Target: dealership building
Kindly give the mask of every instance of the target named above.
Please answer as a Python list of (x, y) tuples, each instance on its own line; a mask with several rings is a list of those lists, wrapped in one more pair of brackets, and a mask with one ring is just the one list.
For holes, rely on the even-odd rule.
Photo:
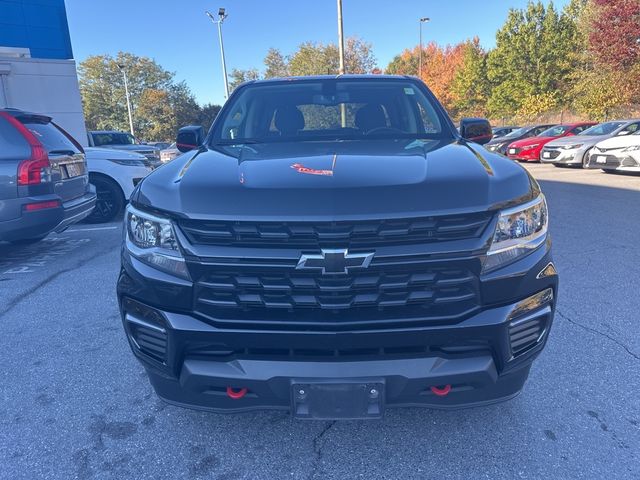
[(79, 141), (86, 145), (86, 133), (75, 62), (71, 45), (64, 0), (0, 0), (0, 107), (12, 107), (49, 115)]

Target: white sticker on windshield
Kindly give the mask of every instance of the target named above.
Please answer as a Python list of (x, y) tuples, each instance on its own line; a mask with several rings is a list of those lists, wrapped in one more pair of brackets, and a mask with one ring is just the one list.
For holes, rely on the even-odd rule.
[(415, 93), (413, 88), (409, 87), (405, 87), (404, 90), (405, 94), (410, 95), (414, 95)]

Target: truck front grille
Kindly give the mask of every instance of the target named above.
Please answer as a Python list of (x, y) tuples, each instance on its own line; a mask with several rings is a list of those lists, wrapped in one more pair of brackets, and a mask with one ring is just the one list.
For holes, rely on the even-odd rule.
[(393, 245), (427, 243), (431, 242), (477, 238), (482, 234), (493, 216), (489, 213), (403, 219), (390, 219), (370, 221), (302, 222), (244, 222), (189, 220), (179, 220), (180, 227), (190, 242), (195, 245), (203, 245), (289, 248), (352, 247), (362, 247), (366, 248)]
[(345, 275), (326, 275), (298, 271), (293, 268), (270, 269), (250, 266), (220, 267), (203, 275), (195, 282), (195, 312), (220, 323), (232, 324), (237, 327), (277, 329), (287, 328), (340, 329), (361, 329), (382, 328), (391, 321), (394, 325), (453, 321), (473, 312), (480, 306), (478, 277), (463, 265), (413, 263), (407, 260), (390, 268), (378, 266)]

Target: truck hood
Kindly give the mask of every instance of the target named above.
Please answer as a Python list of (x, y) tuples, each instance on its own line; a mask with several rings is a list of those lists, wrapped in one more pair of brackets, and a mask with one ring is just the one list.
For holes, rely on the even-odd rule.
[(495, 210), (525, 202), (538, 194), (538, 185), (524, 169), (512, 161), (490, 153), (476, 144), (468, 144), (452, 140), (438, 141), (364, 141), (276, 143), (203, 149), (186, 154), (152, 173), (142, 183), (132, 200), (135, 205), (167, 212), (172, 215), (189, 218), (231, 220), (310, 220), (411, 217)]

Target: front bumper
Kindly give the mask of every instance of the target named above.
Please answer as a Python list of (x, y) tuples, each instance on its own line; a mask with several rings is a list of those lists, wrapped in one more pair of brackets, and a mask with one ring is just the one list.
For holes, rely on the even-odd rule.
[(540, 151), (536, 149), (530, 150), (520, 150), (516, 153), (512, 154), (507, 151), (507, 157), (513, 160), (518, 161), (536, 162), (540, 160), (539, 159)]
[[(157, 394), (167, 402), (182, 406), (219, 412), (235, 412), (259, 409), (293, 410), (293, 386), (300, 383), (347, 382), (362, 381), (384, 385), (384, 403), (386, 407), (419, 406), (435, 408), (456, 408), (487, 404), (512, 398), (520, 392), (527, 377), (531, 364), (544, 347), (552, 324), (555, 305), (554, 299), (528, 310), (522, 310), (523, 301), (548, 288), (557, 293), (558, 275), (539, 275), (551, 262), (550, 241), (530, 255), (483, 278), (483, 297), (493, 304), (458, 323), (411, 328), (339, 332), (231, 329), (216, 325), (215, 321), (194, 316), (189, 310), (189, 282), (176, 279), (143, 264), (123, 250), (123, 265), (118, 283), (118, 295), (123, 323), (132, 350), (145, 367)], [(532, 341), (526, 349), (515, 351), (515, 344), (528, 334)], [(239, 399), (230, 398), (227, 391), (229, 387), (234, 390), (247, 389), (246, 395)], [(430, 388), (451, 385), (449, 393), (444, 396), (437, 395)], [(501, 303), (494, 300), (500, 296), (507, 301)]]
[(592, 169), (598, 169), (616, 171), (640, 172), (640, 152), (633, 152), (636, 154), (624, 154), (618, 155), (595, 153), (590, 154), (587, 168)]
[[(543, 148), (538, 159), (543, 163), (549, 163), (565, 165), (576, 165), (581, 164), (586, 151), (586, 149), (580, 148), (581, 149), (565, 150), (549, 149)], [(552, 158), (547, 158), (545, 153), (549, 153)]]

